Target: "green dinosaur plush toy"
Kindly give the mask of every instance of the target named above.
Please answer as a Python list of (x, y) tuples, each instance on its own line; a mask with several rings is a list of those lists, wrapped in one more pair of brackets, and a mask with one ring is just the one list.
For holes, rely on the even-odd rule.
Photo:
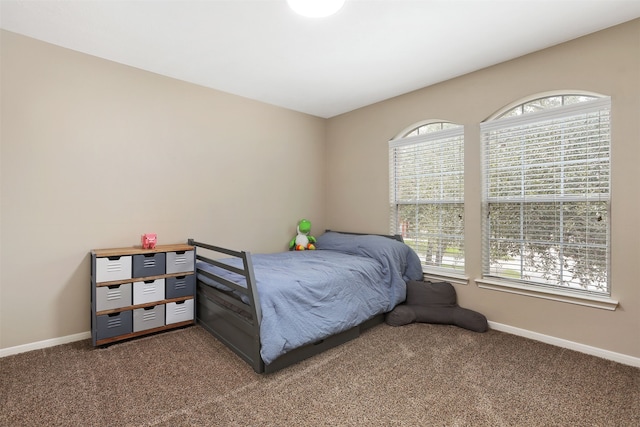
[(301, 219), (297, 225), (297, 235), (290, 241), (289, 248), (291, 250), (295, 250), (299, 251), (306, 250), (311, 250), (315, 249), (314, 243), (316, 243), (316, 238), (310, 235), (309, 235), (311, 228), (311, 222), (305, 219)]

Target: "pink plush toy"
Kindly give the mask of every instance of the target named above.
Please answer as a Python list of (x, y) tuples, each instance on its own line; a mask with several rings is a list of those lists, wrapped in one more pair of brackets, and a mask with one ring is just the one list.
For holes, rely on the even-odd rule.
[(154, 233), (146, 233), (148, 234), (144, 234), (141, 236), (141, 240), (142, 248), (145, 249), (154, 249), (156, 245), (157, 239), (157, 235)]

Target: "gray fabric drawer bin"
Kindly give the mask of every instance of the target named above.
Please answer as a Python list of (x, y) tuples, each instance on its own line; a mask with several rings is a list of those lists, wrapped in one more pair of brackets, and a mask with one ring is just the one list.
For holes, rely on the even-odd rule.
[(168, 252), (166, 254), (166, 274), (189, 272), (194, 272), (195, 251), (191, 250), (192, 251), (188, 251)]
[(117, 285), (96, 287), (96, 311), (100, 311), (120, 308), (130, 306), (132, 303), (132, 284), (129, 283)]
[(152, 253), (148, 254), (139, 254), (133, 256), (133, 278), (162, 275), (165, 274), (165, 270), (166, 258), (165, 253)]
[(164, 326), (165, 322), (165, 304), (160, 304), (155, 306), (136, 309), (133, 312), (133, 332), (136, 332), (154, 328)]
[(133, 331), (132, 323), (132, 310), (124, 311), (123, 312), (97, 316), (97, 339), (100, 340), (130, 333)]
[(181, 297), (190, 296), (194, 295), (195, 291), (195, 275), (191, 274), (186, 276), (170, 277), (166, 278), (165, 298), (168, 299)]

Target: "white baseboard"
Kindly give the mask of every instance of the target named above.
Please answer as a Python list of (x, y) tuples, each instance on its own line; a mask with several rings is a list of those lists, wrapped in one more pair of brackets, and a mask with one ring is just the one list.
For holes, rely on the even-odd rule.
[(91, 338), (91, 333), (88, 331), (80, 333), (57, 338), (50, 339), (22, 345), (1, 349), (0, 350), (0, 358), (29, 351), (41, 349)]
[(640, 367), (640, 358), (635, 357), (602, 349), (566, 340), (559, 338), (538, 333), (494, 322), (488, 321), (490, 328), (499, 331), (523, 337), (572, 350), (628, 365), (636, 367)]
[[(558, 338), (490, 321), (488, 321), (490, 328), (499, 331), (527, 338), (591, 355), (624, 364), (636, 367), (640, 367), (640, 358), (630, 356)], [(91, 333), (88, 331), (81, 333), (37, 342), (3, 349), (0, 349), (0, 358), (29, 351), (36, 350), (91, 338)]]

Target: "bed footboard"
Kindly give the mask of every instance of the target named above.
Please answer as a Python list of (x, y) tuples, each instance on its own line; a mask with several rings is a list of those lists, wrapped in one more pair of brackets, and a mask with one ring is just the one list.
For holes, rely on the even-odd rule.
[[(260, 355), (260, 328), (261, 312), (250, 252), (235, 251), (199, 242), (189, 239), (189, 244), (196, 247), (196, 260), (237, 274), (247, 283), (246, 287), (198, 267), (196, 267), (196, 274), (200, 277), (204, 276), (221, 284), (246, 297), (249, 303), (245, 303), (228, 293), (203, 283), (200, 279), (197, 280), (196, 311), (196, 321), (210, 333), (222, 342), (250, 365), (258, 373), (264, 372), (264, 364)], [(221, 256), (238, 258), (242, 260), (242, 267), (238, 268), (222, 263), (213, 258)]]

